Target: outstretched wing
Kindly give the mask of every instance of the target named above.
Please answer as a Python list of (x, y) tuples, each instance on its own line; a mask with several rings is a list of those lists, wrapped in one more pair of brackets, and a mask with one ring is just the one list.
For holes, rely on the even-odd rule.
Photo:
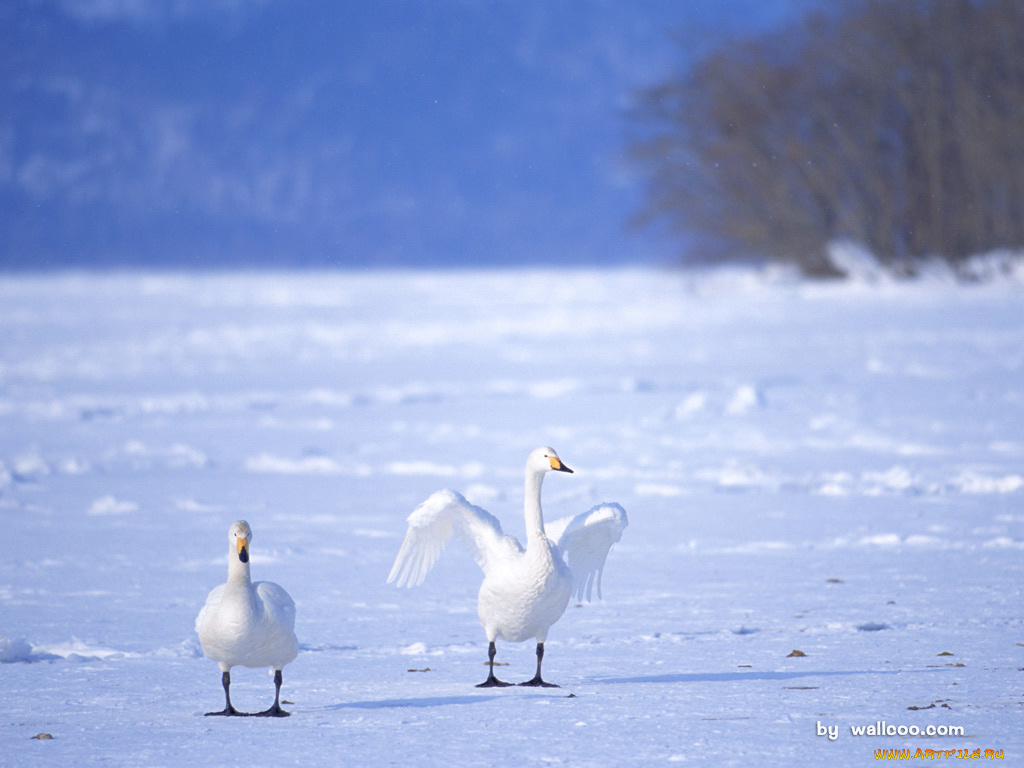
[(499, 521), (484, 510), (471, 504), (459, 493), (449, 490), (435, 492), (409, 515), (407, 533), (387, 581), (398, 586), (418, 586), (439, 558), (452, 536), (456, 536), (472, 555), (480, 567), (486, 572), (493, 561), (504, 554), (522, 549), (515, 540), (504, 536)]
[(628, 524), (626, 511), (617, 503), (604, 503), (574, 517), (560, 519), (545, 526), (547, 536), (566, 554), (568, 565), (574, 576), (574, 592), (577, 600), (582, 600), (585, 594), (588, 603), (591, 599), (592, 588), (596, 585), (598, 598), (601, 598), (601, 575), (611, 546), (621, 538), (622, 532)]

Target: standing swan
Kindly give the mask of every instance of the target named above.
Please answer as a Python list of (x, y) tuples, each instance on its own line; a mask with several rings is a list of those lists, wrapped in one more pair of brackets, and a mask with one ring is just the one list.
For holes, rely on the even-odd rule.
[(288, 593), (277, 584), (265, 581), (253, 583), (250, 576), (249, 545), (252, 535), (249, 524), (241, 519), (233, 523), (229, 531), (228, 581), (212, 590), (197, 617), (195, 626), (205, 655), (219, 663), (226, 700), (225, 710), (205, 714), (230, 716), (247, 715), (233, 708), (230, 699), (230, 668), (236, 664), (252, 668), (274, 667), (275, 699), (271, 708), (255, 714), (262, 716), (287, 717), (290, 713), (280, 708), (280, 691), (283, 679), (282, 668), (297, 657), (298, 642), (294, 632), (295, 605)]
[[(541, 671), (546, 636), (551, 626), (561, 617), (572, 594), (589, 599), (595, 581), (599, 598), (601, 574), (611, 545), (618, 541), (627, 523), (626, 511), (617, 504), (602, 504), (585, 513), (544, 526), (540, 498), (543, 477), (549, 470), (572, 472), (549, 446), (532, 450), (526, 463), (525, 510), (527, 543), (525, 548), (513, 537), (504, 535), (499, 521), (483, 509), (470, 504), (462, 495), (448, 489), (434, 493), (410, 514), (406, 536), (387, 581), (398, 586), (418, 586), (440, 556), (452, 535), (457, 536), (485, 573), (478, 597), (478, 614), (489, 641), (489, 676), (479, 687), (508, 686), (494, 676), (495, 640), (499, 638), (514, 643), (536, 638), (537, 668), (535, 678), (520, 685), (558, 687), (542, 680)], [(568, 556), (568, 566), (563, 559), (563, 552)]]

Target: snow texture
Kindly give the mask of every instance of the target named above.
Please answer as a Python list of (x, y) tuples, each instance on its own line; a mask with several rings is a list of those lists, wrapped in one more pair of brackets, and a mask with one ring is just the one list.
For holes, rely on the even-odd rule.
[[(651, 271), (409, 272), (334, 274), (129, 274), (0, 276), (0, 765), (208, 766), (367, 765), (873, 765), (875, 749), (1003, 749), (1006, 766), (1024, 761), (1024, 285), (1021, 269), (996, 266), (994, 280), (964, 287), (944, 279), (807, 284), (784, 273), (738, 270), (689, 275)], [(460, 547), (450, 547), (421, 587), (402, 591), (385, 583), (412, 509), (436, 491), (452, 487), (499, 516), (507, 532), (522, 538), (522, 466), (527, 453), (541, 443), (553, 445), (575, 474), (547, 478), (543, 506), (551, 521), (612, 501), (628, 510), (630, 524), (606, 560), (602, 601), (569, 608), (547, 638), (544, 674), (561, 689), (475, 689), (486, 674), (486, 641), (475, 611), (480, 569)], [(283, 670), (287, 720), (202, 717), (224, 703), (217, 664), (202, 656), (192, 625), (208, 591), (226, 578), (224, 531), (238, 517), (253, 524), (252, 575), (285, 586), (296, 602), (299, 657)], [(235, 668), (231, 697), (240, 710), (263, 710), (274, 697), (269, 671)], [(899, 726), (958, 726), (963, 736), (852, 736), (850, 728), (880, 721)], [(535, 668), (533, 644), (498, 644), (502, 679), (527, 680)]]

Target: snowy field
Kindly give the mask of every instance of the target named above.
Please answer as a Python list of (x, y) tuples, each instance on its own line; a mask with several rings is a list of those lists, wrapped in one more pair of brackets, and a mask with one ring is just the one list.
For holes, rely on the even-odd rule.
[[(958, 287), (935, 277), (918, 284), (816, 285), (748, 271), (689, 276), (650, 271), (0, 277), (0, 657), (0, 766), (563, 765), (869, 765), (878, 749), (1003, 751), (1002, 765), (1024, 765), (1024, 279)], [(549, 635), (543, 673), (561, 689), (476, 689), (486, 675), (486, 642), (474, 608), (481, 572), (455, 542), (421, 587), (403, 591), (384, 584), (415, 504), (448, 486), (500, 517), (507, 532), (522, 536), (523, 463), (529, 450), (546, 442), (577, 472), (546, 479), (543, 502), (549, 520), (610, 500), (624, 505), (631, 522), (604, 569), (604, 601), (570, 607)], [(296, 600), (300, 654), (283, 672), (287, 719), (202, 717), (224, 704), (217, 665), (202, 656), (192, 625), (207, 592), (226, 577), (227, 528), (238, 517), (253, 525), (253, 577), (280, 582)], [(232, 694), (239, 709), (263, 709), (274, 697), (268, 670), (234, 669)], [(533, 676), (534, 647), (498, 644), (499, 676), (516, 682)], [(960, 736), (853, 736), (880, 721), (896, 729), (964, 729)]]

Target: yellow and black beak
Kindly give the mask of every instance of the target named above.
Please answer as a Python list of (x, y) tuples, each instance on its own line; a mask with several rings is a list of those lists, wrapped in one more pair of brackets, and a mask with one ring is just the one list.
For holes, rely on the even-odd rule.
[(239, 559), (242, 563), (246, 563), (249, 561), (248, 546), (248, 541), (247, 537), (236, 537), (236, 546)]
[(554, 456), (549, 456), (549, 461), (552, 469), (557, 471), (561, 471), (569, 473), (573, 473), (572, 469), (562, 463), (558, 457)]

